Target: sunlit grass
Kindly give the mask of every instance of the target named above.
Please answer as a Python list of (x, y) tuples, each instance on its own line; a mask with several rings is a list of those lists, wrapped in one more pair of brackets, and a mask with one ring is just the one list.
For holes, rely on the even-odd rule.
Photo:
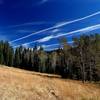
[[(100, 100), (100, 90), (99, 86), (92, 83), (86, 83), (84, 84), (80, 81), (68, 80), (64, 79), (60, 79), (60, 77), (59, 76), (44, 74), (33, 72), (26, 71), (14, 68), (12, 68), (4, 67), (0, 66), (0, 100)], [(55, 78), (53, 77), (57, 77), (58, 78)]]

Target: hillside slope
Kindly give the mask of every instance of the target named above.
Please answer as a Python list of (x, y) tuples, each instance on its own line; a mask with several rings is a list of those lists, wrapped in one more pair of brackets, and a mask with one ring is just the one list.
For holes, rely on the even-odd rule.
[(93, 84), (91, 84), (87, 83), (83, 85), (80, 81), (67, 80), (61, 79), (60, 80), (59, 76), (54, 75), (42, 74), (39, 73), (26, 71), (14, 68), (9, 68), (4, 66), (0, 66), (0, 100), (100, 100), (100, 87)]

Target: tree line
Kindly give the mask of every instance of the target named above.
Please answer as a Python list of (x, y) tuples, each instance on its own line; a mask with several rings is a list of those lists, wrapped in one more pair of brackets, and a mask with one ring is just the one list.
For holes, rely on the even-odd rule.
[(61, 75), (64, 78), (68, 78), (73, 79), (82, 80), (82, 82), (89, 81), (99, 81), (100, 79), (100, 36), (99, 34), (96, 34), (92, 35), (83, 35), (78, 38), (74, 37), (73, 40), (73, 44), (71, 45), (68, 44), (66, 38), (63, 38), (59, 39), (60, 47), (59, 49), (51, 51), (45, 51), (41, 45), (40, 49), (37, 49), (37, 46), (34, 46), (34, 48), (26, 48), (22, 46), (18, 47), (15, 49), (12, 48), (8, 42), (0, 41), (0, 64), (6, 65), (9, 66), (13, 66), (19, 68), (28, 70), (33, 71), (41, 72), (46, 73), (52, 73)]

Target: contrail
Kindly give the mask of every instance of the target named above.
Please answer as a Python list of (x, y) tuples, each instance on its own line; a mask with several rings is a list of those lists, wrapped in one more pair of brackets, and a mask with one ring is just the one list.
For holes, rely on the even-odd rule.
[(44, 22), (30, 22), (21, 24), (16, 25), (12, 25), (5, 28), (14, 28), (22, 26), (33, 25), (40, 25), (46, 23)]
[(59, 46), (61, 44), (52, 44), (50, 45), (43, 45), (44, 48), (48, 48), (54, 46)]
[[(66, 34), (59, 34), (55, 36), (51, 37), (53, 38), (48, 39), (49, 42), (50, 39), (57, 38), (58, 38), (62, 36), (66, 36), (71, 35), (75, 33), (81, 32), (92, 31), (98, 29), (100, 29), (100, 24), (96, 24), (98, 25), (95, 25), (87, 27), (73, 31), (65, 33)], [(38, 41), (42, 39), (38, 39), (38, 40), (33, 41), (22, 44), (20, 45), (28, 45), (36, 42), (40, 42)], [(15, 46), (12, 46), (15, 48), (21, 46), (19, 45)], [(49, 35), (49, 37), (50, 37), (50, 36)], [(44, 37), (44, 39), (45, 39), (45, 38)]]
[(69, 32), (68, 32), (65, 34), (60, 34), (54, 37), (55, 38), (57, 38), (63, 36), (71, 35), (75, 33), (82, 32), (92, 31), (98, 29), (100, 29), (100, 24), (96, 24), (98, 25), (95, 25), (84, 28), (77, 30)]
[(51, 27), (38, 31), (25, 36), (11, 41), (8, 43), (11, 43), (24, 39), (37, 34), (47, 31), (57, 28), (70, 24), (76, 22), (89, 18), (97, 15), (100, 14), (100, 11), (97, 12), (92, 14), (81, 18), (70, 21), (57, 25), (56, 25), (52, 27)]

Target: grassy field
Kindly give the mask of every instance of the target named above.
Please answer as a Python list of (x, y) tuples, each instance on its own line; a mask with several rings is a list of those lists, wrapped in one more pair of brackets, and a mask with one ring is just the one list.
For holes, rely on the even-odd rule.
[(44, 74), (33, 72), (31, 72), (14, 68), (9, 68), (4, 66), (0, 66), (0, 100), (100, 100), (100, 87), (97, 85), (92, 84), (88, 83), (82, 84), (83, 83), (79, 81), (69, 80), (60, 79), (60, 76), (54, 75)]

